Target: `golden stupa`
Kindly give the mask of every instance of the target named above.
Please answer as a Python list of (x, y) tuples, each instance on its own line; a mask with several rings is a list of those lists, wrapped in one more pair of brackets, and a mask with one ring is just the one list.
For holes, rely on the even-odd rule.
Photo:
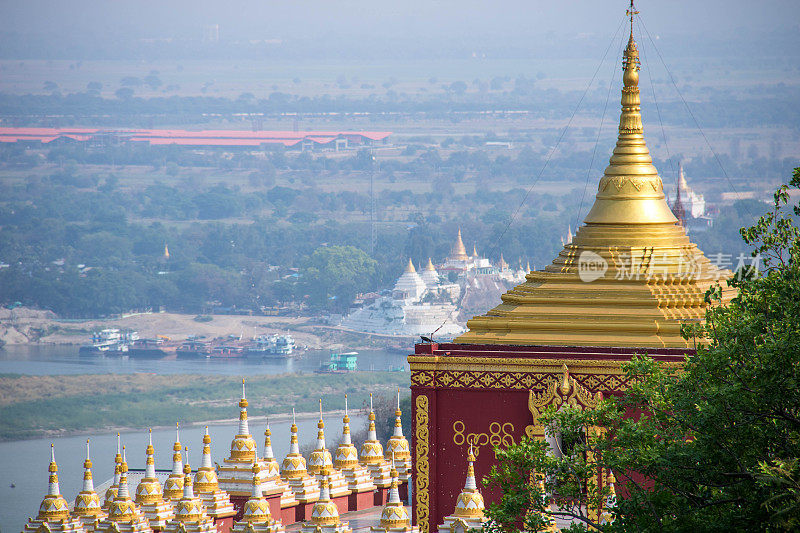
[[(468, 331), (455, 339), (454, 343), (479, 344), (678, 348), (691, 348), (691, 344), (681, 337), (680, 328), (682, 322), (702, 321), (705, 310), (704, 293), (719, 280), (721, 286), (733, 273), (714, 266), (690, 240), (667, 204), (662, 183), (645, 143), (640, 109), (639, 74), (640, 64), (631, 15), (631, 35), (623, 56), (622, 108), (617, 143), (600, 183), (594, 204), (575, 236), (544, 271), (529, 272), (524, 283), (505, 293), (499, 306), (467, 322)], [(728, 301), (735, 292), (725, 286), (722, 301)]]

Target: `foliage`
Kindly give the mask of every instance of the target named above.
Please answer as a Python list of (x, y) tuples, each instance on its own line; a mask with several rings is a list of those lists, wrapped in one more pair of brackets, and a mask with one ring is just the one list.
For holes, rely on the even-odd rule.
[[(623, 397), (607, 399), (595, 412), (570, 409), (546, 413), (543, 418), (549, 432), (577, 444), (561, 459), (548, 455), (542, 444), (522, 443), (529, 448), (521, 473), (536, 472), (546, 476), (548, 492), (561, 507), (550, 514), (567, 513), (586, 523), (576, 506), (593, 495), (580, 490), (598, 468), (615, 472), (618, 490), (624, 495), (610, 511), (614, 524), (590, 524), (602, 531), (674, 531), (797, 530), (800, 518), (800, 334), (800, 298), (800, 232), (793, 219), (800, 214), (800, 204), (788, 213), (789, 188), (800, 189), (800, 168), (796, 168), (789, 183), (776, 191), (772, 210), (759, 218), (754, 226), (740, 230), (745, 241), (764, 262), (763, 272), (741, 272), (729, 282), (739, 294), (725, 305), (719, 286), (708, 290), (706, 322), (684, 331), (697, 337), (698, 348), (677, 374), (645, 355), (636, 357), (624, 367), (632, 385)], [(520, 450), (499, 451), (500, 465), (489, 479), (514, 493), (490, 511), (503, 532), (520, 529), (511, 521), (514, 509), (522, 509), (537, 496), (520, 487), (520, 475), (510, 476), (507, 467)], [(591, 435), (594, 426), (608, 428), (608, 434)]]
[(354, 246), (325, 246), (315, 250), (307, 261), (303, 268), (301, 282), (314, 302), (318, 305), (340, 310), (344, 310), (348, 308), (360, 286), (367, 285), (376, 279), (377, 269), (377, 263), (364, 252)]

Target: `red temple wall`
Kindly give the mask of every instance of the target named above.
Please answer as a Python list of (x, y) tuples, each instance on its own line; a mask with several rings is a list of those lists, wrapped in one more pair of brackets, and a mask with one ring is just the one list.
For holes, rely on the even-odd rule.
[[(466, 457), (470, 441), (478, 447), (475, 464), (476, 476), (487, 506), (499, 498), (499, 493), (482, 488), (481, 482), (495, 462), (493, 445), (517, 443), (534, 420), (528, 404), (529, 390), (542, 395), (553, 380), (561, 384), (564, 365), (569, 365), (567, 375), (574, 380), (574, 386), (588, 393), (619, 394), (628, 386), (620, 366), (634, 354), (645, 350), (617, 348), (595, 348), (440, 345), (416, 345), (416, 354), (410, 358), (412, 374), (412, 449), (414, 468), (414, 495), (413, 510), (414, 520), (423, 533), (434, 533), (444, 517), (453, 513), (456, 499), (464, 484), (466, 472)], [(667, 363), (676, 364), (682, 361), (686, 351), (672, 350), (647, 350), (650, 355)]]

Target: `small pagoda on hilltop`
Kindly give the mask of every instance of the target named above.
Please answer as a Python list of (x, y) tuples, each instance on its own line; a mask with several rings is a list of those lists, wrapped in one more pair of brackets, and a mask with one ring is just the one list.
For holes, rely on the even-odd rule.
[[(467, 322), (468, 331), (446, 344), (427, 343), (415, 345), (415, 353), (410, 356), (412, 399), (413, 506), (415, 522), (421, 533), (432, 533), (437, 527), (453, 530), (455, 522), (445, 515), (455, 509), (461, 490), (453, 465), (465, 460), (470, 446), (475, 447), (475, 475), (485, 477), (493, 463), (492, 444), (516, 444), (524, 435), (544, 439), (546, 434), (538, 419), (544, 408), (567, 404), (586, 409), (595, 408), (604, 395), (622, 394), (628, 386), (621, 364), (644, 352), (665, 365), (680, 365), (695, 346), (681, 336), (681, 324), (703, 321), (706, 305), (703, 296), (709, 287), (730, 277), (732, 272), (716, 268), (688, 238), (666, 201), (662, 183), (645, 142), (640, 109), (639, 54), (633, 35), (634, 8), (630, 7), (631, 34), (624, 52), (621, 109), (617, 142), (598, 187), (595, 202), (581, 226), (550, 265), (543, 270), (527, 273), (524, 282), (502, 295), (501, 304)], [(487, 489), (483, 494), (488, 505), (500, 495)], [(735, 292), (723, 287), (722, 301), (729, 301)], [(598, 485), (609, 483), (608, 473), (598, 475)]]

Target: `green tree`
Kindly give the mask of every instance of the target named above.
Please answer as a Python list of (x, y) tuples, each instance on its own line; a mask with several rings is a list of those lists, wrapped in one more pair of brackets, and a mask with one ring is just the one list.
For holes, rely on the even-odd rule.
[(316, 249), (306, 261), (302, 273), (302, 283), (313, 303), (330, 309), (342, 311), (347, 309), (357, 292), (368, 290), (373, 287), (377, 274), (377, 262), (360, 249), (352, 246), (324, 246)]
[[(568, 444), (562, 458), (553, 457), (542, 443), (526, 442), (498, 453), (499, 463), (486, 481), (503, 489), (504, 498), (489, 510), (495, 530), (536, 530), (539, 524), (518, 522), (542, 493), (521, 487), (520, 480), (534, 472), (544, 476), (545, 490), (561, 508), (550, 512), (575, 519), (574, 528), (590, 525), (602, 531), (711, 531), (797, 530), (800, 525), (800, 375), (800, 230), (795, 224), (800, 204), (788, 211), (789, 187), (800, 189), (800, 168), (795, 169), (791, 181), (776, 191), (773, 208), (750, 227), (739, 232), (763, 265), (761, 272), (741, 271), (729, 283), (737, 288), (739, 294), (727, 304), (720, 302), (720, 286), (710, 288), (706, 296), (708, 306), (705, 323), (683, 330), (687, 338), (694, 336), (698, 342), (697, 353), (688, 357), (680, 372), (671, 371), (643, 354), (624, 367), (632, 385), (624, 396), (607, 400), (595, 411), (568, 409), (545, 413), (542, 419), (549, 432)], [(597, 471), (612, 471), (624, 496), (608, 512), (614, 523), (590, 523), (579, 506), (597, 504), (608, 495), (592, 488), (591, 480)], [(607, 433), (594, 434), (592, 427), (607, 427)]]

